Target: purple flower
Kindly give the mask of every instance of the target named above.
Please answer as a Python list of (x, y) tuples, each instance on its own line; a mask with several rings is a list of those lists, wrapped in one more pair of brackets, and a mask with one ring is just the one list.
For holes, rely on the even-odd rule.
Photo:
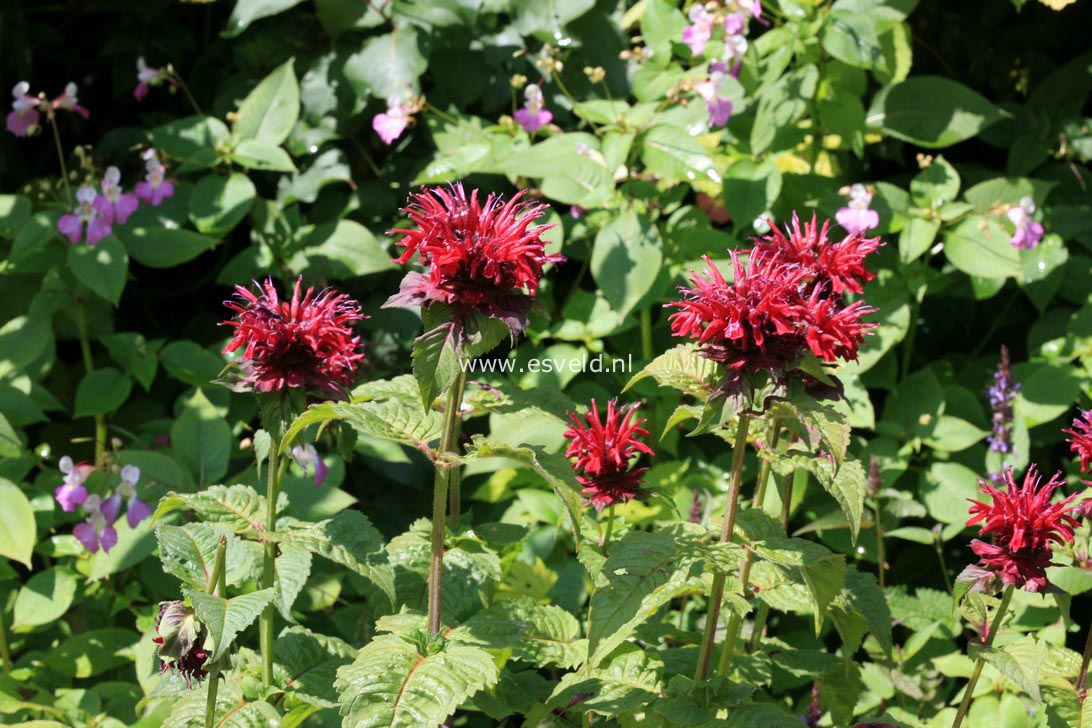
[(850, 187), (848, 205), (838, 210), (835, 216), (836, 221), (850, 234), (861, 233), (879, 226), (879, 217), (877, 212), (869, 208), (873, 194), (863, 184), (855, 184)]
[(137, 75), (138, 83), (134, 89), (134, 97), (139, 101), (146, 97), (149, 91), (150, 87), (159, 86), (168, 76), (167, 72), (161, 68), (147, 66), (143, 57), (137, 58)]
[(524, 91), (525, 105), (514, 113), (514, 119), (529, 133), (535, 133), (551, 122), (553, 117), (552, 112), (544, 108), (544, 99), (540, 88), (533, 84), (527, 86)]
[(1020, 249), (1033, 249), (1038, 245), (1044, 234), (1044, 228), (1042, 224), (1032, 219), (1031, 215), (1036, 211), (1036, 206), (1030, 197), (1024, 196), (1018, 206), (1011, 207), (1006, 214), (1010, 221), (1016, 226), (1010, 241), (1011, 246)]
[(727, 73), (727, 64), (723, 61), (716, 61), (710, 64), (710, 74), (707, 80), (696, 84), (695, 89), (698, 93), (705, 100), (710, 119), (709, 120), (709, 127), (722, 127), (727, 124), (733, 110), (733, 105), (730, 100), (719, 95), (719, 87), (720, 83)]
[(28, 82), (20, 81), (11, 89), (14, 100), (12, 104), (13, 111), (6, 117), (6, 129), (17, 137), (25, 137), (35, 134), (40, 128), (40, 113), (37, 108), (42, 104), (41, 100), (29, 94), (30, 87)]
[(57, 229), (75, 245), (80, 243), (86, 227), (86, 244), (93, 246), (111, 233), (114, 210), (107, 198), (98, 194), (92, 186), (84, 184), (78, 188), (76, 194), (77, 204), (72, 213), (61, 216), (57, 222)]
[(85, 464), (76, 465), (70, 456), (63, 456), (59, 462), (59, 468), (64, 477), (63, 483), (55, 491), (55, 499), (65, 512), (73, 512), (77, 505), (83, 504), (88, 499), (88, 492), (83, 483), (94, 468)]
[(316, 486), (321, 486), (328, 474), (328, 468), (323, 459), (318, 453), (313, 444), (307, 444), (302, 446), (298, 445), (293, 447), (291, 451), (292, 456), (297, 463), (304, 470), (305, 474), (314, 466), (314, 482)]
[(1022, 386), (1013, 380), (1007, 347), (1002, 345), (1000, 359), (994, 375), (994, 383), (988, 389), (989, 400), (992, 411), (992, 433), (987, 438), (990, 451), (1007, 454), (1012, 452), (1013, 399)]
[(172, 182), (165, 179), (166, 168), (161, 162), (155, 149), (150, 147), (144, 154), (146, 173), (145, 180), (136, 184), (134, 191), (137, 197), (142, 201), (153, 206), (159, 206), (164, 199), (171, 197), (174, 193), (174, 186)]
[(152, 515), (151, 506), (137, 497), (137, 483), (140, 477), (140, 469), (134, 465), (125, 465), (121, 471), (121, 482), (117, 489), (117, 497), (128, 499), (126, 512), (128, 525), (134, 529), (140, 522)]
[(110, 221), (124, 224), (132, 213), (139, 207), (139, 201), (136, 195), (129, 193), (123, 193), (120, 184), (120, 171), (115, 165), (107, 168), (101, 181), (102, 196), (107, 200), (110, 208)]
[(372, 119), (372, 127), (388, 147), (403, 134), (414, 110), (414, 106), (405, 104), (398, 100), (391, 98), (387, 100), (388, 108), (386, 112), (378, 114)]
[(73, 530), (73, 534), (80, 543), (91, 553), (95, 553), (101, 548), (105, 554), (117, 544), (118, 536), (113, 524), (116, 522), (120, 506), (120, 496), (115, 494), (103, 500), (97, 493), (88, 496), (82, 506), (88, 517), (85, 522), (77, 525)]
[(682, 41), (690, 47), (693, 56), (700, 56), (704, 51), (705, 46), (711, 38), (715, 17), (705, 9), (704, 4), (697, 3), (690, 8), (688, 16), (692, 24), (685, 27), (682, 33)]
[(724, 19), (724, 30), (727, 35), (740, 35), (745, 32), (747, 24), (747, 18), (745, 14), (737, 12), (727, 14)]
[(85, 119), (89, 118), (89, 113), (87, 109), (83, 107), (78, 103), (77, 90), (77, 84), (70, 82), (66, 85), (64, 92), (50, 103), (53, 110), (64, 110), (76, 112)]

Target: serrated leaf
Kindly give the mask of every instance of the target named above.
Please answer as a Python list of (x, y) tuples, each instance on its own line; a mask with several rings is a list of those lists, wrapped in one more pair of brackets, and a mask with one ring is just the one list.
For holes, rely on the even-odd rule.
[(751, 544), (755, 554), (760, 557), (796, 571), (804, 582), (812, 601), (814, 619), (817, 637), (820, 632), (826, 614), (830, 606), (843, 589), (845, 583), (846, 565), (844, 556), (831, 553), (827, 548), (804, 539), (777, 537)]
[(500, 600), (491, 607), (474, 615), (462, 625), (447, 634), (449, 639), (494, 650), (511, 649), (513, 658), (534, 664), (539, 668), (554, 663), (563, 669), (571, 669), (583, 661), (586, 655), (586, 642), (578, 639), (580, 626), (575, 617), (560, 607), (540, 605), (528, 597)]
[[(250, 486), (236, 484), (231, 486), (213, 485), (198, 493), (186, 494), (171, 492), (162, 498), (154, 515), (156, 520), (170, 512), (182, 508), (192, 510), (207, 522), (220, 525), (234, 533), (251, 538), (259, 538), (265, 533), (266, 499)], [(278, 502), (278, 511), (286, 502), (283, 493)]]
[(478, 458), (501, 457), (524, 463), (547, 482), (564, 504), (568, 512), (574, 534), (579, 534), (582, 509), (581, 487), (576, 479), (569, 461), (560, 454), (546, 452), (540, 448), (531, 446), (515, 447), (489, 440), (477, 434), (467, 452), (467, 458)]
[[(269, 728), (280, 724), (280, 717), (276, 709), (268, 703), (263, 701), (252, 702), (246, 699), (234, 681), (225, 679), (220, 682), (216, 697), (214, 725), (218, 728)], [(175, 702), (168, 717), (162, 724), (162, 728), (204, 728), (206, 715), (208, 680), (196, 684), (194, 688)]]
[(982, 649), (978, 654), (985, 662), (995, 668), (1036, 701), (1040, 701), (1039, 671), (1045, 659), (1044, 651), (1031, 635), (1027, 635), (1001, 647), (991, 647)]
[(371, 581), (389, 600), (391, 609), (396, 603), (394, 577), (384, 549), (383, 537), (366, 516), (358, 511), (346, 510), (329, 519), (315, 523), (308, 523), (286, 518), (278, 524), (278, 537), (283, 544), (295, 546), (321, 556), (350, 569)]
[(337, 638), (311, 632), (303, 627), (296, 626), (282, 631), (274, 643), (274, 678), (277, 685), (289, 692), (296, 698), (324, 708), (337, 708), (338, 694), (333, 688), (338, 668), (352, 662), (356, 652), (350, 645)]
[(853, 653), (859, 647), (865, 633), (870, 632), (878, 641), (885, 654), (891, 656), (892, 644), (892, 624), (891, 615), (884, 593), (880, 588), (874, 575), (861, 572), (851, 565), (846, 569), (845, 586), (831, 608), (831, 617), (848, 650)]
[(311, 406), (297, 418), (287, 430), (281, 445), (282, 452), (303, 429), (312, 424), (343, 420), (361, 435), (394, 442), (416, 448), (430, 458), (436, 456), (429, 443), (438, 440), (442, 427), (442, 414), (435, 411), (425, 411), (418, 401), (412, 404), (406, 399), (387, 399), (356, 402), (329, 402)]
[(225, 580), (228, 585), (236, 586), (251, 575), (253, 568), (250, 557), (238, 537), (214, 525), (203, 523), (193, 523), (180, 527), (161, 524), (155, 530), (164, 570), (181, 580), (185, 585), (202, 590), (206, 589), (212, 572), (220, 539), (225, 536), (227, 540), (225, 554)]
[(623, 391), (627, 390), (640, 380), (652, 376), (660, 386), (670, 387), (703, 401), (712, 393), (722, 375), (716, 362), (701, 356), (695, 344), (682, 344), (659, 355), (630, 379)]
[(705, 532), (702, 528), (693, 524), (678, 524), (653, 532), (631, 531), (611, 547), (609, 557), (602, 570), (608, 584), (595, 592), (590, 602), (588, 665), (592, 669), (632, 635), (633, 631), (668, 601), (685, 592), (702, 588), (701, 539)]
[(384, 635), (362, 648), (353, 663), (338, 669), (335, 685), (339, 694), (345, 723), (356, 728), (427, 728), (440, 726), (463, 703), (480, 690), (490, 687), (499, 680), (499, 672), (492, 656), (482, 648), (450, 642), (432, 643), (423, 655), (419, 645), (395, 635)]
[(265, 589), (228, 599), (190, 589), (185, 592), (193, 606), (196, 616), (206, 631), (205, 647), (210, 652), (209, 661), (214, 662), (220, 659), (233, 644), (239, 633), (255, 621), (264, 609), (274, 600), (274, 589)]
[(547, 702), (548, 707), (567, 712), (582, 713), (590, 711), (607, 715), (615, 715), (634, 712), (653, 701), (662, 690), (662, 679), (664, 667), (661, 657), (654, 652), (647, 652), (637, 649), (628, 649), (615, 657), (604, 667), (585, 670), (564, 675)]
[(312, 559), (311, 552), (302, 548), (290, 545), (281, 544), (275, 562), (274, 604), (286, 621), (295, 622), (292, 612), (292, 606), (306, 583), (311, 571)]

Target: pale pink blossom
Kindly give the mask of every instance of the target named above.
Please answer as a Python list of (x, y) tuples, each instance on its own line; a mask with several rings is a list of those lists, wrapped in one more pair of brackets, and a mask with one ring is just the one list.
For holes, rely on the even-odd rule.
[(164, 199), (171, 197), (174, 193), (174, 184), (169, 180), (165, 179), (166, 168), (160, 160), (158, 154), (154, 148), (150, 148), (144, 152), (143, 157), (145, 161), (146, 173), (145, 180), (137, 183), (134, 189), (136, 196), (142, 201), (153, 206), (159, 206)]
[(77, 90), (77, 85), (70, 81), (66, 86), (64, 92), (51, 102), (51, 107), (55, 110), (65, 110), (77, 113), (85, 119), (89, 117), (89, 111), (78, 103)]
[(138, 57), (137, 62), (137, 76), (138, 82), (134, 90), (134, 96), (137, 100), (141, 100), (148, 95), (150, 87), (161, 85), (168, 77), (167, 71), (160, 68), (148, 66), (143, 57)]
[(88, 517), (86, 521), (74, 527), (73, 534), (78, 541), (91, 553), (96, 553), (101, 546), (103, 553), (107, 552), (117, 544), (118, 536), (114, 524), (117, 519), (120, 506), (120, 496), (115, 494), (105, 499), (96, 494), (88, 495), (82, 507)]
[(94, 469), (92, 465), (80, 464), (75, 464), (70, 456), (63, 456), (59, 462), (59, 468), (64, 477), (63, 483), (55, 491), (55, 499), (65, 512), (73, 512), (77, 506), (85, 502), (88, 497), (88, 492), (84, 484), (85, 480)]
[(710, 64), (710, 74), (707, 80), (695, 85), (695, 89), (701, 97), (705, 100), (710, 119), (709, 118), (709, 127), (722, 127), (727, 124), (734, 106), (730, 100), (719, 95), (719, 86), (727, 71), (727, 65), (722, 61), (716, 61)]
[(414, 105), (403, 103), (400, 99), (391, 98), (387, 99), (387, 111), (376, 115), (372, 121), (372, 128), (388, 146), (398, 139), (405, 131), (415, 109)]
[(291, 453), (294, 459), (306, 473), (310, 472), (313, 466), (314, 472), (314, 482), (316, 486), (321, 486), (328, 474), (328, 468), (323, 459), (319, 454), (313, 444), (307, 444), (302, 446), (298, 445), (292, 448)]
[(682, 34), (682, 41), (689, 46), (693, 56), (700, 56), (711, 37), (715, 20), (715, 16), (707, 11), (702, 3), (697, 3), (690, 8), (688, 16), (692, 23), (684, 28)]
[(152, 507), (137, 497), (137, 486), (140, 476), (140, 468), (131, 464), (123, 467), (121, 471), (121, 482), (118, 487), (116, 493), (118, 497), (128, 499), (126, 509), (127, 521), (130, 527), (134, 528), (142, 521), (152, 515)]
[(855, 184), (850, 187), (848, 205), (836, 211), (835, 220), (850, 234), (861, 233), (879, 226), (879, 217), (877, 212), (869, 208), (873, 195), (863, 184)]
[(139, 207), (139, 201), (136, 195), (122, 192), (120, 184), (120, 170), (115, 166), (110, 166), (106, 170), (101, 181), (102, 194), (109, 203), (111, 212), (110, 217), (111, 222), (116, 222), (123, 225), (132, 213)]
[(1019, 205), (1012, 207), (1007, 211), (1006, 216), (1016, 226), (1009, 243), (1014, 247), (1020, 249), (1033, 249), (1039, 244), (1045, 232), (1042, 224), (1030, 217), (1037, 210), (1032, 198), (1024, 196), (1020, 201)]
[(84, 184), (78, 188), (76, 194), (77, 203), (73, 212), (60, 217), (57, 222), (57, 229), (68, 238), (73, 245), (79, 244), (83, 238), (87, 244), (92, 246), (111, 233), (114, 212), (108, 199), (98, 194), (92, 186)]
[(39, 98), (31, 95), (29, 83), (25, 81), (20, 81), (11, 89), (14, 100), (12, 104), (13, 111), (9, 113), (6, 119), (6, 129), (17, 137), (25, 137), (35, 134), (40, 128), (40, 113), (38, 109), (42, 102)]
[(539, 86), (532, 84), (526, 87), (524, 91), (525, 105), (514, 113), (514, 118), (528, 133), (535, 133), (551, 122), (553, 117), (552, 112), (544, 108), (544, 98)]

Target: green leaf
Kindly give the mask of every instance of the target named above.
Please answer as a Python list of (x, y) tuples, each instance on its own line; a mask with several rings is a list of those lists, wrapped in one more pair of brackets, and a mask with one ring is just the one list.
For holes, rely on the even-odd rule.
[(722, 375), (716, 362), (700, 355), (696, 344), (680, 344), (658, 356), (630, 379), (623, 391), (627, 390), (640, 380), (652, 376), (659, 385), (672, 388), (694, 397), (700, 401), (705, 401), (716, 387)]
[(131, 391), (132, 383), (128, 377), (115, 368), (104, 368), (94, 370), (83, 377), (77, 388), (75, 402), (74, 418), (109, 414), (115, 411), (125, 403)]
[(256, 191), (254, 185), (246, 175), (235, 172), (226, 177), (214, 174), (206, 176), (195, 185), (189, 197), (190, 219), (200, 233), (218, 237), (227, 233), (246, 217), (256, 198)]
[(227, 143), (230, 134), (223, 122), (214, 117), (189, 116), (155, 128), (150, 132), (152, 144), (167, 156), (183, 160), (187, 166), (200, 168), (214, 166), (219, 162), (220, 154), (217, 149), (218, 145)]
[(233, 149), (231, 159), (246, 168), (264, 171), (295, 172), (297, 169), (288, 153), (281, 147), (259, 139), (246, 139)]
[(564, 675), (547, 702), (547, 707), (555, 710), (580, 714), (592, 712), (608, 715), (616, 715), (635, 712), (652, 702), (661, 692), (664, 667), (662, 659), (658, 654), (630, 648), (617, 655), (606, 665)]
[(823, 622), (828, 610), (845, 585), (846, 565), (844, 556), (831, 553), (827, 548), (804, 539), (777, 537), (751, 543), (755, 554), (762, 558), (797, 572), (807, 588), (812, 601), (816, 636), (820, 634)]
[(251, 576), (254, 565), (243, 544), (238, 537), (219, 527), (204, 523), (191, 523), (181, 527), (161, 524), (156, 528), (156, 536), (164, 570), (181, 580), (185, 585), (202, 590), (206, 589), (212, 572), (220, 539), (225, 536), (227, 540), (225, 552), (225, 582), (235, 587)]
[(656, 225), (646, 216), (640, 214), (630, 205), (622, 214), (614, 218), (601, 229), (596, 237), (590, 263), (590, 269), (596, 283), (613, 309), (618, 312), (619, 318), (626, 317), (649, 291), (659, 275), (663, 261), (663, 243)]
[[(237, 484), (232, 486), (212, 485), (197, 493), (169, 493), (162, 498), (154, 515), (154, 521), (175, 510), (182, 508), (192, 510), (207, 522), (220, 525), (232, 532), (250, 538), (260, 538), (265, 532), (266, 500), (251, 487)], [(278, 511), (283, 507), (283, 494), (278, 504)]]
[(158, 364), (158, 358), (156, 353), (162, 344), (162, 339), (150, 342), (140, 333), (123, 332), (102, 336), (99, 340), (108, 350), (112, 358), (128, 372), (128, 374), (148, 390), (154, 380)]
[(917, 217), (911, 217), (899, 235), (898, 243), (900, 263), (911, 263), (930, 249), (933, 245), (941, 226), (940, 220), (928, 219)]
[(601, 572), (609, 582), (593, 594), (590, 605), (589, 628), (588, 667), (594, 668), (621, 644), (631, 636), (634, 630), (665, 604), (681, 594), (702, 589), (702, 565), (700, 561), (704, 554), (700, 544), (704, 529), (689, 523), (675, 525), (653, 532), (631, 531), (611, 546), (610, 555)]
[(752, 152), (757, 155), (765, 151), (773, 144), (779, 133), (792, 127), (806, 112), (809, 99), (814, 98), (819, 79), (818, 69), (814, 65), (810, 64), (784, 75), (760, 93), (755, 118), (750, 137)]
[(742, 159), (731, 166), (726, 172), (721, 199), (737, 226), (747, 226), (765, 212), (772, 208), (782, 188), (782, 174), (771, 161), (764, 161), (757, 164), (749, 159)]
[[(419, 644), (395, 635), (385, 635), (377, 638), (360, 650), (354, 662), (339, 669), (335, 685), (341, 698), (341, 710), (345, 724), (361, 728), (422, 728), (426, 726), (439, 726), (462, 704), (480, 690), (489, 688), (499, 680), (499, 672), (492, 656), (482, 648), (443, 641)], [(421, 634), (420, 643), (427, 639)]]
[(352, 662), (356, 652), (350, 645), (337, 638), (315, 633), (298, 626), (281, 631), (274, 643), (274, 678), (277, 685), (290, 692), (293, 697), (323, 708), (338, 708), (338, 696), (334, 686), (338, 669)]
[(0, 196), (0, 235), (10, 238), (29, 220), (32, 212), (32, 206), (30, 200), (23, 196), (6, 194)]
[[(281, 718), (276, 708), (264, 701), (251, 702), (245, 698), (234, 680), (220, 680), (216, 697), (214, 725), (218, 728), (264, 728), (281, 725)], [(202, 680), (173, 704), (170, 714), (163, 723), (161, 728), (202, 728), (205, 724), (209, 680)]]
[[(294, 59), (289, 59), (266, 77), (249, 93), (239, 107), (233, 129), (234, 134), (244, 140), (256, 140), (277, 147), (287, 138), (298, 118), (300, 101), (299, 88), (294, 69)], [(247, 4), (248, 0), (243, 0), (240, 5)], [(267, 5), (272, 0), (264, 0)]]
[(935, 462), (928, 470), (919, 488), (919, 497), (928, 510), (930, 516), (936, 520), (946, 524), (963, 524), (967, 519), (968, 499), (978, 498), (978, 473), (963, 465), (953, 462)]
[(910, 185), (910, 192), (915, 205), (921, 208), (939, 209), (946, 203), (955, 200), (960, 188), (961, 181), (956, 169), (941, 156), (937, 156), (929, 165), (912, 179)]
[(828, 16), (823, 30), (822, 43), (824, 50), (838, 60), (855, 67), (867, 69), (881, 68), (885, 66), (885, 60), (877, 28), (876, 20), (871, 14), (848, 10), (837, 9)]
[(646, 47), (653, 52), (648, 62), (654, 63), (661, 68), (666, 67), (671, 60), (673, 44), (681, 42), (683, 29), (688, 25), (687, 17), (676, 7), (663, 0), (646, 0), (640, 22), (641, 33)]
[(389, 34), (373, 37), (366, 42), (361, 50), (345, 59), (344, 74), (355, 91), (362, 95), (367, 93), (385, 99), (399, 94), (412, 95), (418, 87), (418, 78), (427, 70), (427, 38), (421, 35), (410, 25), (402, 25)]
[(1035, 701), (1040, 701), (1040, 687), (1039, 672), (1046, 658), (1043, 649), (1030, 634), (1001, 647), (987, 647), (978, 652), (978, 656), (1009, 679)]
[(68, 263), (75, 277), (89, 289), (100, 297), (113, 304), (118, 304), (125, 285), (128, 268), (128, 258), (125, 248), (115, 236), (109, 235), (94, 246), (82, 244), (70, 246), (68, 250)]
[(389, 598), (391, 608), (396, 607), (394, 577), (387, 560), (383, 537), (366, 516), (358, 511), (345, 510), (331, 518), (317, 523), (302, 522), (286, 519), (278, 524), (278, 536), (284, 544), (295, 546), (321, 556), (350, 569), (368, 579)]
[(274, 604), (286, 621), (295, 622), (292, 612), (292, 607), (306, 583), (312, 569), (312, 556), (309, 550), (282, 543), (275, 561)]
[(1002, 118), (1002, 112), (978, 93), (955, 81), (937, 76), (915, 76), (899, 83), (884, 87), (874, 97), (867, 118), (868, 125), (898, 139), (929, 148), (943, 148), (973, 137)]
[(583, 507), (580, 484), (576, 480), (572, 467), (567, 458), (557, 453), (548, 453), (538, 447), (531, 446), (517, 447), (489, 440), (478, 434), (473, 439), (473, 444), (468, 448), (467, 459), (499, 457), (517, 461), (529, 466), (533, 471), (547, 482), (566, 507), (574, 534), (580, 534), (580, 524)]
[(721, 178), (715, 168), (709, 152), (693, 137), (684, 129), (677, 126), (664, 124), (652, 127), (642, 138), (642, 158), (649, 172), (660, 176), (667, 180), (692, 184), (703, 182), (720, 184)]
[(185, 465), (201, 484), (218, 481), (226, 474), (232, 446), (231, 430), (226, 420), (219, 416), (215, 408), (199, 388), (186, 403), (181, 413), (171, 427), (171, 442), (177, 459)]
[(214, 248), (217, 244), (217, 239), (183, 229), (160, 227), (153, 228), (133, 227), (123, 227), (118, 230), (118, 236), (134, 259), (146, 266), (153, 268), (170, 268), (189, 261)]
[(31, 558), (36, 541), (36, 529), (34, 513), (29, 501), (19, 487), (7, 479), (0, 477), (0, 555), (21, 563), (29, 569), (31, 565)]
[(196, 616), (206, 631), (205, 647), (210, 652), (209, 661), (214, 662), (220, 659), (232, 646), (237, 635), (255, 621), (261, 613), (274, 599), (273, 589), (265, 589), (228, 599), (190, 589), (185, 591), (193, 606)]
[(832, 477), (819, 475), (817, 480), (827, 492), (835, 498), (845, 515), (852, 533), (853, 543), (856, 544), (863, 515), (864, 507), (864, 499), (867, 482), (866, 474), (861, 464), (856, 461), (848, 461), (842, 465)]
[[(59, 217), (55, 212), (38, 212), (22, 225), (15, 236), (11, 248), (9, 262), (14, 263), (45, 249), (49, 242), (61, 236), (56, 227), (56, 222)], [(66, 238), (65, 243), (69, 242)]]
[(297, 270), (308, 269), (309, 274), (339, 279), (350, 279), (397, 268), (387, 251), (372, 232), (357, 222), (350, 220), (340, 220), (336, 222), (320, 225), (303, 237), (302, 248), (292, 262), (292, 267)]
[(502, 599), (489, 608), (476, 614), (446, 635), (449, 639), (493, 650), (511, 649), (513, 659), (528, 662), (538, 667), (555, 664), (564, 669), (572, 669), (586, 658), (586, 643), (579, 639), (580, 625), (574, 616), (557, 605), (538, 605), (531, 597), (519, 597), (512, 599)]
[(412, 354), (414, 375), (420, 387), (422, 401), (430, 408), (438, 393), (447, 391), (458, 376), (463, 363), (490, 351), (512, 334), (508, 325), (499, 319), (488, 317), (476, 311), (458, 318), (448, 306), (433, 304), (425, 309), (422, 314), (425, 333), (415, 340)]
[(29, 315), (27, 316), (15, 316), (6, 321), (0, 328), (0, 376), (23, 369), (43, 355), (54, 343), (51, 323), (42, 315)]
[(0, 412), (0, 457), (9, 458), (18, 458), (23, 454), (24, 450), (23, 442), (6, 417)]
[(311, 406), (293, 422), (282, 439), (282, 450), (289, 445), (300, 432), (309, 425), (337, 420), (344, 421), (361, 435), (389, 441), (416, 448), (431, 458), (436, 454), (428, 444), (439, 438), (442, 427), (442, 414), (433, 410), (425, 411), (419, 401), (410, 402), (404, 399), (390, 399), (355, 403), (331, 402)]
[(75, 635), (63, 641), (57, 646), (44, 653), (44, 662), (52, 669), (69, 678), (86, 678), (95, 676), (133, 661), (133, 649), (140, 639), (140, 635), (132, 630), (117, 628), (109, 628), (95, 630)]
[(1022, 266), (1019, 251), (1010, 244), (1011, 236), (994, 216), (982, 216), (970, 216), (944, 234), (944, 249), (947, 259), (957, 268), (970, 275), (996, 279), (1022, 276)]
[(831, 617), (849, 653), (855, 652), (860, 645), (865, 633), (869, 632), (876, 638), (885, 654), (890, 656), (892, 652), (892, 623), (890, 610), (887, 604), (884, 592), (880, 588), (874, 575), (860, 572), (852, 565), (846, 568), (845, 586), (831, 608)]
[(12, 628), (16, 631), (22, 631), (33, 627), (50, 623), (61, 618), (72, 604), (77, 588), (77, 579), (73, 573), (64, 568), (51, 568), (33, 575), (20, 589), (15, 601)]

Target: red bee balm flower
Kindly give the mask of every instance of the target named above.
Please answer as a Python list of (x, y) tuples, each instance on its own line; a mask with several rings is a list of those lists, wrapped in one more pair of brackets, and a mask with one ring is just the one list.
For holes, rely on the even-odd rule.
[(808, 272), (807, 277), (819, 284), (829, 282), (831, 291), (835, 294), (841, 294), (845, 292), (862, 293), (862, 283), (872, 280), (876, 275), (863, 266), (865, 257), (883, 245), (879, 237), (866, 238), (861, 231), (853, 232), (837, 243), (830, 241), (827, 236), (831, 224), (827, 220), (820, 227), (814, 214), (810, 223), (802, 225), (794, 212), (791, 226), (784, 232), (773, 226), (770, 234), (756, 241), (755, 251), (767, 255), (773, 255), (786, 262), (801, 266)]
[(1088, 411), (1081, 410), (1079, 416), (1072, 421), (1071, 429), (1062, 431), (1072, 436), (1068, 439), (1072, 452), (1079, 457), (1081, 464), (1081, 472), (1087, 470), (1092, 459), (1092, 410)]
[(615, 399), (608, 403), (605, 421), (601, 418), (596, 402), (592, 399), (590, 411), (583, 417), (570, 413), (571, 428), (563, 435), (571, 440), (566, 452), (567, 457), (575, 458), (574, 467), (578, 473), (577, 479), (584, 488), (582, 492), (597, 511), (619, 502), (626, 502), (638, 495), (641, 476), (648, 468), (630, 468), (631, 459), (640, 452), (653, 457), (653, 450), (639, 438), (649, 434), (641, 425), (645, 420), (634, 418), (635, 407), (618, 408)]
[(533, 222), (545, 214), (547, 206), (521, 201), (522, 191), (506, 202), (492, 193), (481, 203), (477, 189), (468, 195), (460, 183), (446, 188), (428, 188), (413, 194), (405, 210), (415, 227), (389, 231), (403, 236), (399, 243), (406, 249), (396, 261), (405, 265), (416, 254), (428, 268), (426, 275), (411, 273), (406, 276), (398, 293), (387, 301), (388, 306), (426, 306), (434, 301), (451, 305), (460, 316), (470, 309), (503, 320), (515, 334), (524, 328), (545, 264), (564, 260), (563, 256), (546, 254), (542, 234), (554, 225), (531, 226)]
[(975, 539), (971, 543), (971, 548), (978, 555), (982, 566), (998, 575), (1002, 582), (1033, 592), (1044, 591), (1048, 585), (1045, 568), (1051, 565), (1052, 554), (1051, 543), (1071, 543), (1078, 523), (1073, 515), (1075, 494), (1054, 503), (1050, 502), (1052, 493), (1064, 483), (1059, 472), (1040, 487), (1040, 475), (1034, 466), (1028, 469), (1021, 487), (1016, 485), (1011, 468), (1000, 476), (1007, 489), (1003, 491), (984, 481), (980, 481), (980, 492), (990, 496), (993, 502), (988, 505), (979, 501), (972, 501), (968, 526), (982, 523), (980, 535), (993, 534), (993, 544)]
[(222, 323), (235, 328), (235, 334), (223, 351), (227, 354), (245, 346), (240, 364), (243, 374), (242, 389), (269, 392), (298, 387), (336, 397), (352, 384), (355, 371), (364, 354), (359, 349), (361, 339), (352, 332), (351, 323), (365, 318), (356, 301), (329, 288), (316, 294), (312, 287), (301, 295), (301, 279), (297, 280), (291, 300), (281, 301), (271, 279), (267, 279), (255, 292), (241, 286), (236, 287), (237, 301), (227, 301), (224, 305), (237, 312), (236, 318)]

